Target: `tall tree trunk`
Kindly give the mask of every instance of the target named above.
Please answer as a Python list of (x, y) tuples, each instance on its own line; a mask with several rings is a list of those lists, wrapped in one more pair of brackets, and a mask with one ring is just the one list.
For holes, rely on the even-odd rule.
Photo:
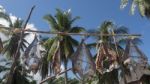
[[(15, 69), (17, 65), (17, 63), (20, 56), (20, 53), (17, 54), (16, 57), (14, 57), (13, 61), (14, 60), (12, 65), (10, 69), (10, 71), (7, 77), (7, 81), (6, 84), (15, 84), (13, 83), (13, 79), (14, 77), (13, 76), (14, 76)], [(15, 55), (14, 56), (15, 56)]]
[(10, 71), (7, 77), (7, 81), (6, 84), (13, 84), (13, 77), (16, 65), (16, 61), (14, 62), (13, 63), (11, 67)]
[[(68, 84), (68, 76), (66, 71), (65, 74), (65, 84)], [(65, 59), (64, 64), (65, 72), (67, 69), (67, 63), (68, 63), (67, 59)]]

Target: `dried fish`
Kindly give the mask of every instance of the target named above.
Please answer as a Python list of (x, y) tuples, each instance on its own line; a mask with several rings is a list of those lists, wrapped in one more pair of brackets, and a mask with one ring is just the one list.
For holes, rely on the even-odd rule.
[(96, 71), (96, 67), (94, 61), (92, 57), (92, 53), (91, 55), (90, 51), (84, 42), (84, 39), (83, 39), (78, 47), (76, 51), (73, 55), (73, 60), (72, 58), (73, 62), (72, 60), (73, 71), (74, 73), (77, 77), (78, 78), (81, 80), (86, 79), (84, 78), (89, 78), (93, 76), (94, 76), (94, 75)]

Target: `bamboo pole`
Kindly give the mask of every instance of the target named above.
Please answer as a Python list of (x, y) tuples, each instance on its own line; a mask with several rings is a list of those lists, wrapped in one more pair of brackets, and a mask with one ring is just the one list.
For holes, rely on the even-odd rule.
[(40, 82), (39, 84), (42, 84), (48, 80), (51, 80), (49, 79), (54, 78), (60, 75), (61, 75), (66, 72), (72, 70), (72, 68), (70, 68), (54, 76), (48, 77)]
[[(31, 30), (28, 28), (24, 29), (21, 29), (18, 31), (22, 32), (20, 31), (31, 32), (43, 34), (54, 34), (67, 35), (73, 35), (86, 36), (135, 36), (139, 37), (143, 35), (139, 34), (106, 34), (92, 33), (87, 33), (89, 32), (83, 33), (75, 33), (61, 32), (57, 32), (43, 31), (35, 30)], [(9, 27), (0, 27), (1, 29), (5, 29), (9, 31), (13, 31), (12, 32), (16, 29), (15, 28), (13, 29)]]

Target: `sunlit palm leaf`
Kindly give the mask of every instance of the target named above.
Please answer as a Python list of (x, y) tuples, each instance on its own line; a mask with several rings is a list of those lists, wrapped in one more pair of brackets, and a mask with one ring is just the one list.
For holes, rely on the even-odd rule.
[[(138, 10), (140, 14), (142, 17), (145, 16), (148, 18), (150, 17), (150, 1), (148, 0), (131, 0), (131, 8), (130, 7), (131, 14), (134, 14), (136, 8), (138, 8)], [(121, 0), (121, 4), (120, 8), (125, 8), (126, 7), (128, 3), (130, 3), (128, 0)]]

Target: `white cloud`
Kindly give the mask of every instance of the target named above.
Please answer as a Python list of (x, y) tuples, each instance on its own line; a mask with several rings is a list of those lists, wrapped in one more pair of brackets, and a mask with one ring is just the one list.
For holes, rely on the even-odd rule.
[[(18, 18), (14, 15), (10, 13), (9, 15), (12, 22), (12, 23), (16, 23), (15, 22), (17, 19)], [(19, 19), (20, 19), (20, 18), (19, 17)]]
[[(35, 33), (29, 32), (28, 32), (26, 32), (31, 34), (29, 35), (25, 38), (30, 44), (33, 40), (35, 35)], [(26, 31), (28, 29), (33, 30), (37, 30), (37, 28), (33, 25), (35, 24), (27, 24)]]
[(6, 12), (6, 11), (2, 5), (0, 5), (0, 12)]
[(3, 26), (8, 27), (9, 25), (9, 23), (5, 20), (1, 18), (0, 19), (0, 24), (5, 25)]

